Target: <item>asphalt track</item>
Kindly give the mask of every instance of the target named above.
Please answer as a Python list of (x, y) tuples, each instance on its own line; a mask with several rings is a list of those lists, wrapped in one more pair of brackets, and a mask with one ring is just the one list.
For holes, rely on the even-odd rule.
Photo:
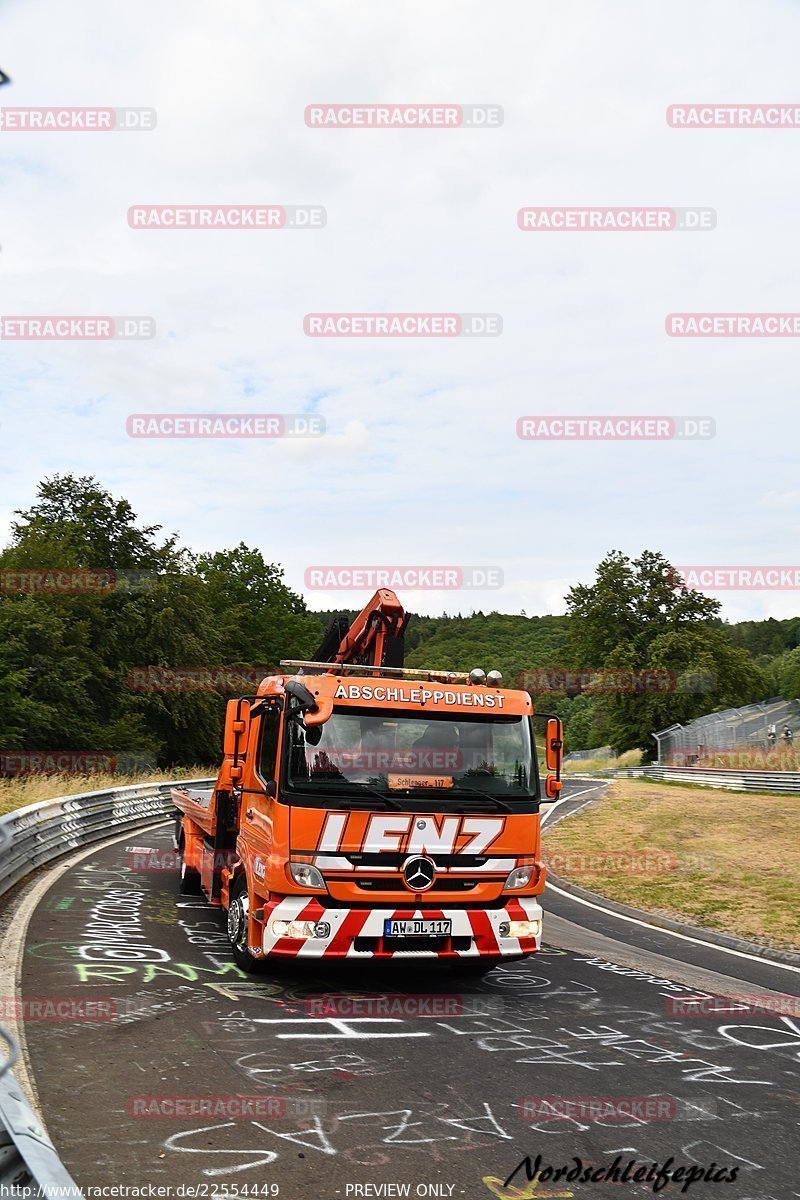
[[(130, 847), (169, 847), (171, 829), (164, 824), (93, 851), (60, 875), (32, 914), (20, 981), (23, 1001), (51, 998), (105, 1001), (104, 1020), (26, 1020), (27, 1054), (51, 1137), (81, 1186), (171, 1186), (173, 1196), (275, 1195), (292, 1200), (393, 1196), (538, 1198), (653, 1195), (653, 1183), (528, 1182), (522, 1169), (507, 1188), (502, 1183), (526, 1155), (546, 1166), (572, 1166), (575, 1155), (594, 1168), (629, 1162), (738, 1169), (736, 1182), (669, 1183), (659, 1195), (764, 1200), (800, 1198), (796, 1169), (800, 1099), (800, 1018), (792, 1015), (689, 1017), (675, 1014), (674, 1002), (699, 993), (797, 995), (800, 973), (705, 948), (621, 921), (553, 893), (546, 894), (545, 948), (536, 958), (498, 968), (480, 981), (406, 962), (380, 970), (295, 964), (246, 977), (231, 964), (221, 916), (199, 899), (178, 896), (175, 870), (134, 870)], [(100, 921), (116, 917), (130, 931), (122, 948), (104, 938)], [(570, 783), (570, 799), (547, 822), (593, 798), (585, 783)], [(224, 1098), (251, 1097), (241, 1116)]]

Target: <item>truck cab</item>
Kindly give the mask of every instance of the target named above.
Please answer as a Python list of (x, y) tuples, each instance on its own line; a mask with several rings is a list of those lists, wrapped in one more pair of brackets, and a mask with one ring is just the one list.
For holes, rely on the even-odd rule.
[[(181, 856), (181, 888), (226, 909), (228, 934), (235, 961), (247, 971), (271, 958), (328, 959), (438, 958), (484, 970), (500, 960), (534, 953), (541, 944), (544, 868), (541, 862), (539, 808), (542, 800), (529, 694), (503, 688), (479, 671), (466, 675), (355, 663), (283, 663), (286, 673), (265, 678), (256, 695), (228, 702), (223, 763), (215, 788), (206, 792), (175, 788), (176, 844)], [(560, 789), (561, 723), (553, 717), (547, 722), (547, 799), (554, 799)]]

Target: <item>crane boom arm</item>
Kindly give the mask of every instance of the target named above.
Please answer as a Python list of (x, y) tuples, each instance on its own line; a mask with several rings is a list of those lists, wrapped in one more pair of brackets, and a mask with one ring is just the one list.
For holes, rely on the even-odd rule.
[(343, 622), (334, 622), (317, 657), (317, 661), (335, 664), (347, 664), (379, 667), (384, 666), (403, 667), (403, 637), (408, 618), (404, 608), (393, 591), (389, 589), (379, 589), (346, 630)]

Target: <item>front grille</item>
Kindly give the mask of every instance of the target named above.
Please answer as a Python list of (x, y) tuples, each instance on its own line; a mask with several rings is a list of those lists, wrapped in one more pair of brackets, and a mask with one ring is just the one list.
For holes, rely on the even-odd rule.
[(402, 937), (398, 938), (386, 937), (381, 940), (383, 949), (388, 952), (401, 951), (434, 951), (438, 953), (449, 949), (450, 938), (445, 937), (436, 938), (432, 937)]
[[(355, 881), (358, 888), (364, 890), (375, 890), (397, 892), (405, 892), (408, 896), (412, 894), (400, 878), (374, 877), (372, 878), (357, 878)], [(463, 892), (473, 890), (478, 884), (479, 880), (463, 879), (439, 879), (426, 891), (425, 895), (438, 892)]]
[[(392, 867), (399, 870), (408, 855), (404, 853), (382, 852), (345, 852), (344, 856), (353, 866), (376, 867)], [(431, 858), (437, 867), (455, 867), (472, 868), (484, 866), (488, 860), (486, 856), (463, 854), (441, 854), (433, 852), (425, 855)]]
[(357, 952), (369, 952), (376, 953), (380, 951), (387, 953), (402, 951), (427, 951), (436, 953), (466, 951), (473, 947), (473, 939), (469, 936), (456, 936), (452, 937), (413, 937), (397, 938), (355, 937), (354, 948)]

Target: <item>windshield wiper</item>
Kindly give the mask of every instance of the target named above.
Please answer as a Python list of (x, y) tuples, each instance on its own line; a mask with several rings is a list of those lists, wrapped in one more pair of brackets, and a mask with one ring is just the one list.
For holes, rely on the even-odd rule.
[(460, 796), (473, 796), (477, 800), (484, 800), (489, 802), (502, 811), (510, 813), (514, 811), (512, 806), (501, 800), (498, 797), (480, 790), (471, 788), (455, 788), (449, 790), (450, 794), (454, 794)]
[[(365, 792), (380, 799), (387, 808), (402, 812), (402, 805), (393, 797), (382, 792), (368, 784), (358, 783), (350, 784), (319, 787), (312, 789), (325, 799), (328, 795), (332, 798), (343, 792), (346, 787)], [(359, 795), (345, 797), (348, 803), (362, 799)], [(295, 790), (308, 790), (299, 788)]]

